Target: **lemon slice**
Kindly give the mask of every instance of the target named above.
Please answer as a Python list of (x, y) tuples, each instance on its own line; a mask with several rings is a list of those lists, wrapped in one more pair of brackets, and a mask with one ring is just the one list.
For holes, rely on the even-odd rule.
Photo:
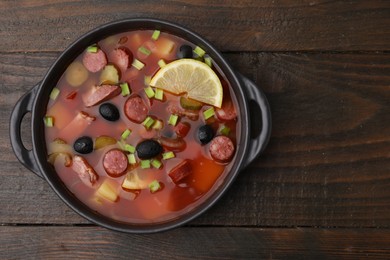
[(214, 71), (205, 63), (191, 59), (179, 59), (166, 65), (158, 71), (152, 79), (150, 83), (151, 86), (162, 89), (175, 94), (181, 94), (185, 93), (187, 97), (219, 108), (221, 107), (223, 96), (223, 89), (220, 80)]

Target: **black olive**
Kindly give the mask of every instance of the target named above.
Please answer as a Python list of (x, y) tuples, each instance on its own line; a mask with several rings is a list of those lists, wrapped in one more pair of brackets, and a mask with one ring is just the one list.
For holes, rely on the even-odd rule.
[(118, 108), (114, 105), (110, 103), (105, 103), (99, 106), (99, 112), (102, 116), (104, 118), (109, 121), (116, 121), (120, 118), (120, 114)]
[(187, 45), (182, 45), (179, 50), (178, 55), (177, 53), (179, 59), (184, 58), (192, 58), (193, 56), (193, 50), (191, 46)]
[(212, 140), (214, 136), (214, 132), (211, 126), (209, 125), (203, 125), (198, 129), (197, 136), (199, 140), (202, 144), (206, 144)]
[(83, 136), (83, 137), (78, 138), (74, 143), (73, 147), (76, 152), (83, 154), (87, 154), (93, 151), (93, 139), (87, 136)]
[(160, 143), (156, 141), (151, 139), (147, 139), (139, 143), (136, 147), (137, 154), (140, 159), (149, 159), (154, 157), (160, 154), (163, 150), (163, 149)]

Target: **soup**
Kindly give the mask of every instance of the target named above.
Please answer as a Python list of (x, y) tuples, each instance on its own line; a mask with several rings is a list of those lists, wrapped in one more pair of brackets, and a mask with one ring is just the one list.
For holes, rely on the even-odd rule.
[(179, 37), (156, 30), (140, 30), (113, 35), (88, 47), (69, 65), (52, 91), (44, 120), (48, 159), (65, 185), (76, 197), (90, 208), (112, 219), (130, 223), (152, 223), (169, 221), (189, 212), (205, 200), (219, 185), (229, 170), (234, 157), (237, 144), (238, 120), (234, 97), (228, 82), (213, 60), (203, 49)]

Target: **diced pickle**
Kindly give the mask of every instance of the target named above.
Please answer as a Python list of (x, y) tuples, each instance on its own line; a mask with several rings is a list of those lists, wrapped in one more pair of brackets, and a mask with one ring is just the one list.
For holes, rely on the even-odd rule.
[(190, 110), (197, 110), (201, 109), (202, 105), (202, 103), (198, 101), (191, 99), (189, 99), (184, 97), (180, 97), (180, 104), (182, 108)]
[(108, 136), (100, 136), (96, 138), (95, 143), (95, 150), (97, 150), (103, 148), (107, 146), (116, 144), (117, 143), (116, 139), (113, 138)]

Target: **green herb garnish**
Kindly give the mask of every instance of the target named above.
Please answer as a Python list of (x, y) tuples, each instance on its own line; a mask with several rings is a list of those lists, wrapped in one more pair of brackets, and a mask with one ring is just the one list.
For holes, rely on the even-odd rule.
[(45, 116), (44, 118), (44, 122), (47, 127), (53, 127), (54, 125), (54, 118), (51, 116)]
[(206, 52), (201, 48), (198, 46), (197, 45), (193, 51), (198, 57), (203, 57)]
[(134, 154), (132, 153), (128, 155), (128, 160), (129, 164), (136, 164), (136, 159)]
[(155, 99), (159, 100), (163, 100), (163, 90), (161, 89), (156, 88), (155, 93)]
[(143, 121), (142, 125), (143, 124), (144, 125), (146, 129), (148, 129), (154, 124), (155, 120), (149, 116)]
[(138, 52), (139, 51), (144, 54), (148, 56), (151, 54), (151, 51), (145, 47), (143, 46), (142, 46), (138, 48)]
[(151, 193), (157, 192), (161, 187), (160, 183), (156, 180), (155, 180), (149, 184), (149, 188)]
[(58, 96), (60, 92), (60, 90), (58, 88), (54, 87), (51, 92), (50, 95), (50, 99), (55, 100), (56, 100), (56, 99)]
[(214, 108), (212, 107), (208, 109), (203, 112), (204, 118), (206, 120), (214, 116), (215, 114)]
[(130, 134), (131, 134), (131, 130), (130, 129), (126, 129), (121, 135), (121, 139), (123, 140), (127, 139)]
[(163, 158), (163, 160), (167, 160), (173, 158), (175, 158), (175, 156), (174, 152), (170, 151), (168, 152), (166, 152), (162, 154)]
[(151, 89), (153, 88), (149, 86), (145, 88), (144, 89), (144, 90), (149, 99), (154, 97), (155, 95), (155, 93), (153, 89)]
[(133, 64), (132, 62), (132, 66), (136, 68), (138, 70), (140, 70), (146, 65), (137, 59), (134, 59)]
[(121, 91), (122, 96), (126, 96), (130, 94), (131, 93), (130, 90), (128, 83), (127, 84), (126, 82), (121, 84), (120, 83)]
[(160, 32), (159, 30), (155, 30), (153, 33), (151, 38), (154, 40), (157, 40), (159, 38)]
[(145, 169), (150, 168), (151, 164), (150, 160), (141, 160), (140, 164), (142, 169)]

